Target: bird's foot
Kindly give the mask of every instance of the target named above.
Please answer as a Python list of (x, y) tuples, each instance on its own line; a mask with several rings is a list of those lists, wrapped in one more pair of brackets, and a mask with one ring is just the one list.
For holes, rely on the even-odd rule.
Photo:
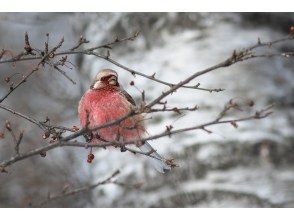
[(91, 142), (93, 138), (93, 133), (90, 131), (88, 131), (83, 135), (87, 143)]
[(124, 146), (121, 146), (120, 149), (121, 152), (126, 152), (127, 150), (128, 149)]

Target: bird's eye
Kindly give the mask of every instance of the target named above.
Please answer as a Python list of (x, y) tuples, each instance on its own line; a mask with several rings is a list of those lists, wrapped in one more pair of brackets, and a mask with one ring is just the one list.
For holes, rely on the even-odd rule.
[(115, 76), (111, 75), (107, 76), (101, 77), (100, 81), (106, 82), (110, 80), (110, 78), (114, 79), (111, 77), (115, 77), (116, 82), (117, 80), (117, 78)]
[(110, 77), (108, 76), (104, 76), (103, 78), (102, 76), (100, 80), (103, 81), (108, 81), (106, 80)]

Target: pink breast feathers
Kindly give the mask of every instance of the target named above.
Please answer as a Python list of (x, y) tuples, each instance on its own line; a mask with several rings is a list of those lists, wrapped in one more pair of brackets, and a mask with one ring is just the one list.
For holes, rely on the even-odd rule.
[[(118, 119), (124, 116), (130, 112), (131, 108), (131, 104), (127, 100), (118, 90), (108, 89), (100, 89), (98, 90), (88, 90), (84, 95), (79, 104), (79, 116), (81, 124), (84, 128), (86, 126), (87, 118), (87, 110), (89, 114), (89, 129)], [(143, 117), (138, 115), (139, 116), (134, 116), (124, 120), (118, 124), (103, 128), (93, 132), (93, 138), (91, 142), (99, 144), (105, 141), (117, 141), (126, 142), (135, 140), (139, 140), (145, 132), (143, 121)]]

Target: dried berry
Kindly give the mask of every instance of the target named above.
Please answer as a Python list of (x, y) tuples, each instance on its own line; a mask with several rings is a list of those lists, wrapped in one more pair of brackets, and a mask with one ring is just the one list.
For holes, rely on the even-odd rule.
[(93, 155), (92, 153), (88, 155), (88, 159), (93, 160), (95, 158), (94, 153)]

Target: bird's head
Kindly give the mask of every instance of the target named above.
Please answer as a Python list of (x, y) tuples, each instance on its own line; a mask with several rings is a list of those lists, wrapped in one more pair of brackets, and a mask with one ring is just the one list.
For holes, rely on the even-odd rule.
[(108, 69), (104, 69), (100, 71), (99, 71), (90, 87), (92, 89), (100, 89), (104, 87), (109, 86), (117, 87), (119, 86), (118, 79), (118, 75), (114, 70)]

